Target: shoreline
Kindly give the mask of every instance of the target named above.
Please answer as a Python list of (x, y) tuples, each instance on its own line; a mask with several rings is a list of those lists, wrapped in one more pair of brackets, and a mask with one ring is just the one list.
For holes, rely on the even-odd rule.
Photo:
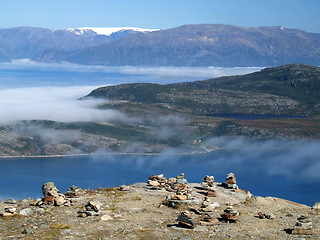
[[(73, 154), (69, 154), (41, 155), (29, 155), (9, 156), (0, 156), (0, 160), (13, 159), (19, 159), (38, 158), (60, 158), (79, 157), (91, 156), (110, 155), (118, 155), (131, 156), (129, 155), (136, 156), (159, 156), (163, 154), (167, 154), (165, 152), (159, 153), (130, 153), (112, 152), (106, 152), (102, 154), (97, 153), (93, 153)], [(211, 153), (212, 151), (208, 152), (204, 152), (190, 153), (170, 153), (170, 155), (183, 156), (201, 155)]]

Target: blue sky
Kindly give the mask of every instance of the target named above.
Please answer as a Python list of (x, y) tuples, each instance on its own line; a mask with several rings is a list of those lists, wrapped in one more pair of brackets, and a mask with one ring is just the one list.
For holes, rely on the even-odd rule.
[(25, 26), (45, 27), (55, 29), (60, 29), (72, 27), (120, 27), (125, 26), (130, 27), (153, 28), (165, 29), (179, 26), (185, 24), (214, 23), (228, 24), (251, 27), (260, 26), (281, 26), (291, 28), (299, 28), (311, 32), (316, 32), (320, 33), (320, 0), (0, 0), (0, 27), (4, 28), (8, 27)]

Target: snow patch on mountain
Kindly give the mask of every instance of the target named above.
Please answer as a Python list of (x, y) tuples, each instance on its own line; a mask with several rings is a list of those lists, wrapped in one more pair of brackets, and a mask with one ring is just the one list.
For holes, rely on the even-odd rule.
[(161, 29), (147, 29), (132, 27), (81, 27), (79, 28), (68, 28), (67, 30), (71, 32), (73, 32), (78, 35), (81, 35), (89, 31), (92, 31), (96, 33), (96, 34), (109, 36), (114, 33), (120, 31), (130, 30), (140, 32), (147, 32), (158, 31)]

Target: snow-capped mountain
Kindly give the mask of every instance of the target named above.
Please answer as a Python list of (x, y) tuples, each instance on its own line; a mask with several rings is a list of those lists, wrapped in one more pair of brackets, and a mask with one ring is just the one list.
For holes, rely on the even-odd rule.
[(122, 31), (126, 31), (143, 32), (149, 32), (158, 31), (161, 29), (147, 29), (132, 27), (82, 27), (78, 28), (69, 28), (65, 30), (76, 33), (77, 35), (81, 35), (89, 31), (92, 31), (99, 35), (102, 35), (109, 36), (114, 33)]
[(90, 27), (72, 28), (60, 30), (55, 30), (42, 28), (28, 27), (17, 27), (13, 28), (4, 28), (0, 29), (0, 62), (9, 61), (13, 59), (26, 58), (32, 58), (46, 50), (55, 51), (73, 51), (108, 43), (138, 32), (147, 32), (156, 31), (159, 29), (146, 29), (131, 27), (108, 27), (104, 28)]

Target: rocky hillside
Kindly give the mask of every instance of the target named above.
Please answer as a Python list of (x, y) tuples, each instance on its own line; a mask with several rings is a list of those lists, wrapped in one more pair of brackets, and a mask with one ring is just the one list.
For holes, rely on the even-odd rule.
[(128, 186), (123, 185), (117, 188), (101, 188), (97, 190), (81, 189), (73, 186), (63, 195), (52, 182), (47, 183), (42, 186), (43, 198), (35, 200), (30, 198), (17, 201), (13, 199), (7, 199), (0, 203), (0, 239), (7, 239), (149, 239), (252, 239), (295, 239), (299, 238), (310, 239), (316, 239), (320, 237), (319, 203), (315, 204), (313, 208), (304, 205), (273, 197), (254, 197), (247, 191), (238, 188), (234, 175), (230, 173), (225, 183), (215, 183), (213, 176), (206, 176), (203, 183), (188, 183), (183, 174), (176, 177), (167, 179), (162, 175), (154, 175), (149, 178), (148, 183), (138, 183)]
[[(202, 81), (173, 84), (163, 85), (142, 83), (136, 84), (124, 84), (113, 86), (99, 88), (91, 92), (87, 97), (104, 98), (111, 100), (129, 101), (129, 104), (135, 104), (136, 108), (165, 110), (169, 111), (199, 115), (221, 115), (225, 114), (240, 115), (298, 115), (307, 116), (318, 115), (320, 112), (320, 68), (301, 64), (293, 64), (272, 68), (267, 68), (249, 75), (224, 77)], [(120, 106), (124, 106), (123, 101)]]
[(320, 61), (320, 34), (316, 33), (309, 33), (296, 29), (290, 29), (279, 27), (268, 27), (248, 28), (228, 25), (210, 24), (204, 24), (202, 25), (186, 25), (175, 28), (153, 32), (130, 35), (118, 40), (98, 46), (77, 51), (63, 52), (43, 52), (33, 59), (37, 61), (43, 61), (54, 62), (65, 61), (84, 64), (114, 65), (153, 66), (219, 66), (223, 67), (246, 66), (275, 66), (283, 64), (299, 62), (314, 65), (319, 65)]

